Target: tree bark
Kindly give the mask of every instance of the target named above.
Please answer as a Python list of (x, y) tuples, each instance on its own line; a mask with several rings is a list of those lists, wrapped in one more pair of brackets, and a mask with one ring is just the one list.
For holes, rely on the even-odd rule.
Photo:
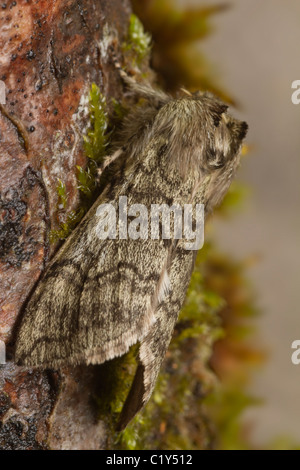
[(10, 352), (13, 342), (14, 327), (24, 304), (55, 249), (49, 242), (50, 227), (57, 227), (59, 220), (57, 182), (59, 178), (64, 181), (68, 195), (67, 210), (77, 209), (79, 202), (75, 165), (85, 166), (86, 162), (82, 136), (88, 124), (87, 96), (92, 83), (96, 83), (107, 98), (121, 96), (121, 82), (108, 53), (107, 31), (114, 31), (114, 48), (119, 49), (126, 37), (130, 13), (129, 0), (38, 0), (34, 2), (9, 0), (0, 6), (0, 78), (6, 85), (6, 103), (0, 106), (0, 340), (6, 344), (7, 364), (0, 366), (0, 449), (105, 449), (110, 436), (105, 422), (98, 420), (94, 400), (99, 384), (98, 366), (80, 367), (59, 372), (21, 369), (14, 364)]

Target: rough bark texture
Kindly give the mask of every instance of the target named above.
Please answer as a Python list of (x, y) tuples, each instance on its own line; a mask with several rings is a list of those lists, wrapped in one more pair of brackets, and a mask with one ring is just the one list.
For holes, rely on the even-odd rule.
[(82, 137), (88, 123), (87, 95), (92, 82), (98, 83), (104, 96), (121, 96), (121, 84), (118, 74), (108, 56), (105, 31), (114, 29), (116, 48), (120, 47), (127, 34), (130, 6), (127, 0), (19, 0), (4, 2), (0, 8), (0, 78), (6, 85), (6, 104), (0, 106), (0, 340), (7, 344), (7, 364), (0, 366), (0, 449), (102, 449), (106, 447), (109, 434), (103, 422), (97, 420), (93, 399), (97, 391), (97, 367), (85, 367), (58, 372), (48, 371), (29, 371), (15, 366), (9, 359), (9, 344), (13, 344), (13, 328), (25, 302), (54, 250), (49, 244), (49, 229), (58, 225), (58, 210), (57, 181), (60, 177), (66, 185), (68, 196), (68, 211), (78, 206), (76, 165), (84, 166), (86, 161)]

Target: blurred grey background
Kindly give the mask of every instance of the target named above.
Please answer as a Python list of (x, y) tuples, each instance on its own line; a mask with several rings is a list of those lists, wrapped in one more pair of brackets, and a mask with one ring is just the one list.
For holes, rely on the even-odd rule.
[[(224, 251), (240, 259), (252, 254), (260, 256), (260, 261), (248, 272), (258, 295), (258, 305), (264, 314), (257, 320), (260, 343), (270, 352), (269, 360), (260, 372), (256, 374), (250, 391), (265, 400), (264, 406), (249, 410), (245, 419), (253, 424), (252, 435), (254, 442), (260, 445), (278, 436), (291, 436), (300, 444), (300, 407), (297, 400), (300, 395), (300, 366), (294, 366), (291, 362), (291, 342), (300, 338), (300, 139), (300, 107), (291, 103), (291, 83), (300, 77), (300, 0), (228, 0), (232, 8), (214, 18), (215, 31), (208, 40), (201, 44), (201, 48), (213, 63), (221, 84), (239, 101), (242, 110), (236, 114), (249, 122), (250, 129), (248, 143), (254, 146), (249, 156), (243, 160), (238, 179), (251, 187), (252, 192), (243, 211), (229, 221), (215, 221), (214, 225), (218, 243)], [(206, 2), (194, 0), (183, 2), (187, 4), (202, 4)], [(207, 1), (208, 5), (221, 2)]]

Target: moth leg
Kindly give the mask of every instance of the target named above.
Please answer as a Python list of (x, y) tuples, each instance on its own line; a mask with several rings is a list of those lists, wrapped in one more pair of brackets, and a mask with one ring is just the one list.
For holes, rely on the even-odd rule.
[(163, 104), (169, 102), (170, 98), (167, 94), (162, 91), (158, 89), (154, 89), (149, 83), (142, 83), (144, 84), (139, 83), (133, 78), (129, 75), (127, 73), (122, 66), (117, 57), (113, 45), (110, 48), (110, 55), (115, 67), (119, 73), (123, 81), (130, 91), (131, 90), (136, 95), (147, 99), (157, 104)]
[(99, 180), (101, 176), (105, 169), (121, 156), (123, 152), (123, 149), (121, 148), (116, 151), (110, 156), (105, 157), (101, 167), (97, 171), (98, 178)]

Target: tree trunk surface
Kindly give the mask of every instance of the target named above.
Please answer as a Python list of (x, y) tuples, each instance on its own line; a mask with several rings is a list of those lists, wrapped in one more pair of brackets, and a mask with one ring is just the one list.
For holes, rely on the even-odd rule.
[(126, 37), (131, 10), (129, 0), (39, 0), (32, 2), (25, 0), (9, 1), (0, 5), (0, 79), (5, 83), (6, 103), (0, 106), (0, 340), (6, 344), (6, 364), (0, 365), (0, 449), (106, 449), (110, 437), (108, 427), (99, 419), (93, 398), (100, 386), (97, 371), (99, 366), (80, 367), (57, 372), (25, 369), (14, 365), (10, 349), (13, 345), (13, 330), (24, 305), (56, 247), (48, 242), (50, 229), (59, 225), (58, 178), (64, 181), (68, 195), (67, 210), (77, 209), (79, 202), (76, 173), (76, 164), (85, 167), (86, 161), (82, 137), (88, 125), (89, 115), (87, 98), (92, 82), (96, 83), (107, 98), (122, 96), (121, 81), (108, 53), (107, 31), (114, 31), (114, 46), (118, 51)]

